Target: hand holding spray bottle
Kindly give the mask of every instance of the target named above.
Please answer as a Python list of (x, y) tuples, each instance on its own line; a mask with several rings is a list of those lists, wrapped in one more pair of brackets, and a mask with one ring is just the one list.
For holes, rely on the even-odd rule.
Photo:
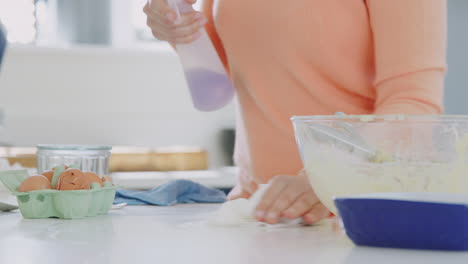
[[(230, 102), (234, 96), (235, 90), (213, 45), (205, 29), (201, 28), (201, 37), (191, 43), (187, 44), (177, 44), (176, 49), (183, 67), (187, 83), (189, 87), (193, 103), (196, 108), (202, 111), (213, 111), (221, 108)], [(184, 0), (168, 0), (168, 4), (177, 14), (176, 24), (181, 23), (181, 14), (194, 11), (193, 7)]]

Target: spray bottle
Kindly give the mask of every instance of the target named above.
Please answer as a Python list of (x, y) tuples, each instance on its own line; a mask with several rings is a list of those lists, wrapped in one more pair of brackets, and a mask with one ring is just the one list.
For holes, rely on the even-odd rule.
[[(199, 110), (204, 111), (213, 111), (221, 108), (230, 102), (234, 96), (235, 90), (233, 85), (225, 70), (223, 65), (205, 29), (202, 27), (200, 37), (196, 40), (188, 44), (176, 44), (176, 50), (183, 67), (187, 84), (189, 88), (194, 106)], [(177, 14), (176, 24), (181, 23), (181, 14), (194, 11), (193, 7), (184, 0), (168, 0), (168, 4)]]

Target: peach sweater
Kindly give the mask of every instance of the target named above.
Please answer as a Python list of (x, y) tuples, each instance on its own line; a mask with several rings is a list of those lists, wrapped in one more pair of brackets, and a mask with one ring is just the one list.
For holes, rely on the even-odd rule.
[(329, 115), (339, 111), (349, 114), (390, 114), (394, 113), (413, 114), (437, 114), (442, 112), (443, 84), (446, 67), (445, 55), (446, 43), (446, 0), (227, 0), (204, 0), (203, 11), (209, 21), (206, 28), (237, 89), (239, 108), (235, 159), (241, 169), (239, 184), (233, 193), (255, 189), (256, 183), (265, 183), (276, 175), (295, 175), (302, 167), (290, 121), (292, 115)]

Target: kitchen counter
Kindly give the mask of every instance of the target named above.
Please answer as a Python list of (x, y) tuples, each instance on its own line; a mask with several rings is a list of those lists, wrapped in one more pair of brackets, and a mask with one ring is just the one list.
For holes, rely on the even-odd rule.
[(80, 220), (41, 219), (37, 220), (23, 219), (19, 212), (0, 213), (0, 263), (70, 264), (79, 263), (99, 264), (112, 263), (204, 263), (266, 263), (270, 264), (281, 263), (302, 263), (351, 264), (374, 263), (386, 264), (405, 263), (468, 263), (468, 253), (450, 252), (439, 252), (355, 247), (340, 229), (336, 221), (328, 220), (319, 226), (279, 228), (260, 226), (238, 227), (210, 227), (202, 222), (220, 205), (205, 205), (180, 205), (172, 207), (130, 206), (117, 210), (112, 210), (108, 215)]
[(229, 189), (234, 187), (237, 181), (238, 168), (234, 167), (226, 167), (221, 169), (213, 170), (187, 171), (154, 172), (115, 172), (111, 174), (114, 183), (123, 188), (132, 189), (150, 189), (168, 182), (172, 180), (184, 179), (196, 182), (208, 187), (222, 189)]

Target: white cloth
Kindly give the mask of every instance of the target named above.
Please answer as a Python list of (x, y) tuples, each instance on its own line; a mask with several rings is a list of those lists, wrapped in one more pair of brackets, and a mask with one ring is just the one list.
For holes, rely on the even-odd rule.
[[(254, 193), (250, 199), (243, 199), (243, 198), (230, 201), (224, 203), (220, 209), (208, 220), (208, 224), (212, 225), (221, 226), (239, 226), (249, 224), (259, 224), (255, 217), (255, 209), (263, 196), (269, 185), (270, 184), (263, 184), (259, 186), (258, 190)], [(289, 219), (283, 218), (279, 223), (273, 226), (296, 225), (302, 223), (302, 218), (293, 219)]]

